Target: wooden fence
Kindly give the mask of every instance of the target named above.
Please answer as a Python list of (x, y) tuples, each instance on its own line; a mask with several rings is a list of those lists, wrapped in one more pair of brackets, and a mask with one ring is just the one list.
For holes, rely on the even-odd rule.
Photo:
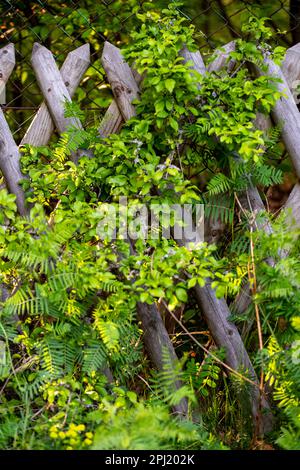
[[(20, 169), (20, 145), (29, 144), (36, 146), (47, 145), (55, 128), (61, 133), (71, 125), (81, 129), (81, 124), (78, 119), (64, 117), (64, 100), (71, 101), (73, 95), (89, 65), (90, 59), (89, 44), (81, 46), (68, 54), (60, 70), (58, 68), (51, 52), (40, 44), (35, 44), (32, 51), (32, 65), (44, 100), (19, 145), (15, 142), (2, 110), (0, 108), (0, 167), (8, 190), (15, 195), (19, 213), (24, 216), (28, 215), (24, 194), (19, 183), (24, 178)], [(218, 300), (208, 281), (205, 287), (196, 286), (194, 289), (199, 308), (207, 323), (216, 344), (226, 350), (226, 362), (228, 371), (248, 370), (253, 381), (258, 385), (254, 386), (251, 400), (253, 417), (257, 419), (260, 406), (260, 393), (257, 378), (240, 334), (236, 326), (229, 321), (230, 310), (224, 298)], [(99, 126), (99, 136), (103, 138), (119, 131), (123, 123), (135, 115), (135, 108), (131, 102), (139, 96), (140, 76), (127, 65), (118, 49), (106, 41), (102, 56), (102, 63), (113, 92), (114, 98)], [(298, 177), (300, 180), (300, 115), (289, 87), (293, 81), (300, 79), (300, 44), (289, 49), (282, 67), (277, 67), (267, 56), (265, 60), (269, 75), (281, 78), (280, 90), (285, 92), (285, 96), (278, 101), (272, 113), (274, 121), (283, 126), (283, 140), (293, 162)], [(163, 348), (167, 348), (172, 359), (176, 362), (176, 355), (157, 306), (138, 303), (138, 315), (142, 323), (145, 345), (155, 366), (161, 370), (163, 364), (162, 355)], [(257, 188), (252, 187), (240, 199), (244, 209), (254, 214), (254, 227), (264, 227), (270, 234), (272, 229), (266, 220), (262, 222), (257, 220), (255, 216), (265, 208)], [(14, 44), (9, 44), (0, 50), (0, 74), (3, 82), (7, 83), (15, 64)], [(233, 63), (227, 63), (228, 55), (234, 48), (234, 41), (223, 48), (214, 62), (209, 65), (208, 70), (216, 72), (226, 66), (229, 70)], [(287, 207), (291, 207), (297, 223), (300, 226), (300, 185), (296, 184), (287, 203)], [(206, 73), (206, 67), (199, 52), (191, 53), (183, 48), (182, 55), (185, 61), (191, 61), (195, 70), (202, 74)], [(235, 303), (235, 308), (242, 312), (249, 303), (249, 288), (246, 287)], [(267, 412), (263, 415), (263, 424), (264, 430), (270, 429), (272, 418), (267, 401), (263, 396), (263, 406)], [(265, 128), (269, 121), (258, 115), (257, 125)], [(182, 414), (188, 412), (184, 401), (177, 407), (177, 411)], [(256, 67), (255, 74), (260, 75), (261, 71)], [(73, 160), (77, 161), (79, 155), (74, 155)]]

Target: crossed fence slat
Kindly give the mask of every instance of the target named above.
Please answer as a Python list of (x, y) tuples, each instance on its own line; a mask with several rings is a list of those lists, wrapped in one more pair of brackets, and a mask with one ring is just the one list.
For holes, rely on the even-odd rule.
[[(70, 98), (73, 96), (78, 86), (90, 63), (90, 48), (88, 43), (70, 52), (67, 56), (60, 70), (61, 77), (69, 93)], [(37, 113), (21, 141), (21, 145), (28, 144), (39, 146), (46, 145), (49, 141), (54, 130), (54, 124), (46, 102), (44, 101), (41, 105)]]
[(0, 81), (2, 81), (4, 85), (6, 84), (15, 66), (15, 58), (14, 45), (11, 43), (0, 49)]
[(135, 115), (135, 108), (131, 102), (139, 97), (139, 89), (132, 72), (129, 66), (122, 57), (119, 49), (108, 42), (105, 42), (102, 57), (102, 64), (105, 70), (109, 82), (119, 109), (125, 122)]
[[(9, 191), (16, 195), (16, 201), (19, 212), (22, 216), (26, 214), (26, 207), (24, 193), (19, 184), (20, 180), (24, 178), (21, 172), (19, 163), (20, 159), (19, 150), (14, 140), (11, 132), (7, 123), (2, 109), (0, 109), (0, 167)], [(15, 52), (13, 44), (9, 44), (0, 50), (0, 69), (2, 76), (2, 80), (6, 83), (15, 65)]]
[[(0, 140), (0, 166), (7, 186), (10, 192), (16, 195), (16, 201), (19, 213), (24, 216), (28, 213), (28, 209), (25, 204), (24, 192), (20, 186), (20, 181), (25, 178), (20, 169), (20, 155), (18, 147), (13, 138), (12, 134), (6, 121), (2, 110), (0, 110), (0, 134), (2, 138)], [(69, 53), (62, 67), (62, 79), (65, 79), (70, 93), (69, 98), (75, 91), (90, 62), (89, 45), (84, 45)], [(46, 103), (43, 102), (21, 142), (21, 146), (27, 143), (37, 146), (46, 145), (50, 139), (54, 128), (52, 119), (47, 107)], [(14, 46), (11, 44), (0, 51), (7, 51), (6, 54), (0, 54), (0, 67), (7, 81), (9, 76), (12, 71), (15, 64), (14, 55)], [(53, 60), (54, 61), (52, 54), (50, 53)], [(10, 61), (7, 57), (11, 57)], [(61, 106), (64, 106), (62, 101)]]
[(63, 133), (70, 127), (82, 129), (81, 121), (77, 118), (71, 117), (65, 118), (65, 108), (64, 103), (67, 101), (71, 102), (71, 99), (69, 91), (61, 75), (51, 52), (45, 47), (37, 43), (36, 42), (33, 46), (31, 61), (38, 83), (46, 102), (52, 118), (59, 132)]
[[(121, 128), (124, 121), (122, 114), (119, 109), (117, 102), (113, 100), (106, 112), (99, 126), (98, 131), (100, 137), (104, 138), (111, 134), (119, 132)], [(134, 70), (132, 70), (132, 74), (138, 87), (142, 80), (141, 75)]]

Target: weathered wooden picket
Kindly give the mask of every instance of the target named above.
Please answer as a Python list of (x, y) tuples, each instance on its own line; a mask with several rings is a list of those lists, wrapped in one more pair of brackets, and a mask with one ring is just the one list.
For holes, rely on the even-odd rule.
[[(81, 124), (78, 119), (64, 117), (64, 100), (70, 101), (83, 76), (89, 65), (90, 59), (89, 45), (84, 45), (69, 53), (59, 71), (51, 51), (36, 43), (32, 52), (32, 65), (44, 100), (19, 145), (30, 144), (36, 146), (47, 145), (55, 128), (61, 133), (71, 125), (81, 129)], [(261, 396), (257, 377), (237, 327), (229, 321), (230, 310), (224, 298), (218, 300), (208, 281), (205, 287), (198, 286), (194, 288), (200, 311), (205, 319), (216, 344), (226, 350), (226, 364), (229, 371), (248, 371), (252, 380), (255, 384), (252, 388), (251, 401), (253, 417), (256, 421), (262, 403), (265, 412), (262, 416), (262, 429), (267, 430), (271, 428), (272, 418), (265, 396)], [(102, 63), (113, 92), (114, 98), (99, 126), (99, 136), (103, 138), (119, 131), (123, 123), (135, 115), (135, 108), (131, 102), (139, 96), (139, 85), (142, 79), (124, 60), (118, 48), (106, 41), (102, 56)], [(282, 70), (266, 57), (265, 61), (268, 68), (268, 75), (281, 78), (280, 90), (284, 90), (286, 96), (278, 101), (272, 113), (274, 121), (283, 125), (283, 140), (295, 167), (296, 174), (300, 180), (300, 115), (289, 87), (296, 80), (300, 80), (300, 43), (288, 50)], [(24, 178), (20, 169), (20, 152), (7, 123), (2, 109), (0, 109), (0, 169), (4, 177), (8, 190), (15, 195), (19, 213), (24, 216), (28, 214), (23, 191), (19, 183)], [(163, 322), (157, 306), (139, 303), (137, 308), (144, 334), (144, 341), (150, 357), (156, 367), (161, 370), (163, 363), (162, 350), (167, 349), (173, 361), (176, 362), (176, 354)], [(211, 63), (207, 69), (199, 52), (191, 53), (186, 49), (181, 50), (184, 61), (191, 61), (194, 69), (203, 75), (207, 70), (216, 72), (225, 66), (230, 70), (232, 63), (227, 61), (229, 52), (236, 46), (231, 41), (218, 55), (215, 61)], [(241, 204), (254, 214), (254, 227), (259, 226), (271, 233), (271, 228), (267, 221), (257, 221), (255, 216), (265, 208), (257, 189), (253, 187), (240, 197)], [(9, 44), (0, 50), (0, 71), (3, 83), (7, 83), (15, 64), (14, 44)], [(300, 185), (296, 184), (285, 206), (292, 208), (296, 223), (300, 225)], [(235, 309), (242, 312), (250, 301), (249, 289), (245, 288), (235, 303)], [(176, 411), (184, 416), (187, 412), (187, 404), (183, 400), (177, 407)], [(267, 120), (258, 116), (257, 125), (264, 128), (269, 125)], [(72, 159), (76, 162), (80, 155), (74, 155)], [(256, 68), (255, 73), (259, 76), (262, 72)]]

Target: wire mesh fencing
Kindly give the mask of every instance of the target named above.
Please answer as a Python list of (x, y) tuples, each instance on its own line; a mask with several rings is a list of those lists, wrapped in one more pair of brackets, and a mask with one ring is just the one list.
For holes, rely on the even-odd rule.
[(15, 44), (16, 63), (14, 71), (6, 87), (5, 102), (2, 106), (14, 135), (16, 142), (20, 141), (37, 110), (41, 102), (41, 93), (31, 65), (31, 58), (33, 45), (36, 41), (51, 50), (58, 65), (61, 66), (68, 53), (84, 44), (89, 43), (91, 51), (91, 62), (81, 84), (77, 89), (75, 97), (83, 109), (87, 110), (88, 120), (99, 119), (104, 112), (112, 98), (110, 90), (106, 83), (100, 61), (104, 40), (117, 44), (122, 44), (127, 41), (132, 27), (132, 21), (134, 14), (135, 1), (106, 1), (98, 2), (73, 0), (61, 3), (56, 1), (19, 1), (7, 0), (0, 2), (1, 20), (1, 46), (5, 46), (9, 41)]
[(187, 19), (196, 26), (196, 30), (201, 33), (199, 36), (199, 45), (203, 48), (207, 47), (214, 48), (220, 45), (242, 36), (242, 25), (249, 20), (251, 16), (267, 18), (266, 24), (276, 33), (276, 41), (285, 46), (289, 47), (300, 41), (300, 0), (258, 0), (254, 1), (240, 0), (202, 0), (197, 2), (186, 2), (180, 9)]
[[(58, 65), (61, 66), (69, 52), (84, 44), (89, 43), (91, 50), (91, 63), (75, 94), (74, 98), (86, 112), (88, 122), (98, 123), (112, 99), (111, 89), (107, 83), (100, 61), (104, 41), (107, 40), (120, 47), (130, 41), (130, 34), (136, 27), (135, 13), (141, 9), (146, 1), (128, 0), (70, 0), (62, 2), (55, 0), (36, 0), (32, 1), (0, 0), (0, 48), (10, 42), (15, 43), (16, 65), (5, 90), (5, 97), (1, 104), (15, 139), (18, 144), (24, 135), (40, 104), (42, 96), (31, 63), (32, 46), (36, 41), (51, 50)], [(252, 16), (267, 17), (269, 26), (276, 32), (276, 41), (288, 47), (300, 41), (300, 0), (276, 0), (257, 1), (235, 0), (185, 0), (179, 10), (196, 28), (196, 39), (203, 54), (236, 38), (241, 37), (241, 26)], [(160, 10), (171, 1), (152, 1), (153, 7)]]

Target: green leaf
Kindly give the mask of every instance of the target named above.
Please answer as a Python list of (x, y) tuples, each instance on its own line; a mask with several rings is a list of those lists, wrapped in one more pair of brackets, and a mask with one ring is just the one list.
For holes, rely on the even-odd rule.
[(170, 126), (177, 132), (178, 132), (179, 126), (178, 127), (178, 122), (172, 117), (170, 117), (169, 120)]
[(188, 299), (188, 297), (187, 293), (185, 289), (181, 287), (177, 287), (175, 292), (176, 294), (177, 299), (184, 303), (186, 303)]
[(171, 93), (172, 93), (175, 87), (176, 83), (174, 79), (168, 79), (164, 82), (165, 84), (165, 88)]
[(189, 289), (194, 287), (197, 283), (197, 278), (191, 278), (188, 282), (188, 287)]

